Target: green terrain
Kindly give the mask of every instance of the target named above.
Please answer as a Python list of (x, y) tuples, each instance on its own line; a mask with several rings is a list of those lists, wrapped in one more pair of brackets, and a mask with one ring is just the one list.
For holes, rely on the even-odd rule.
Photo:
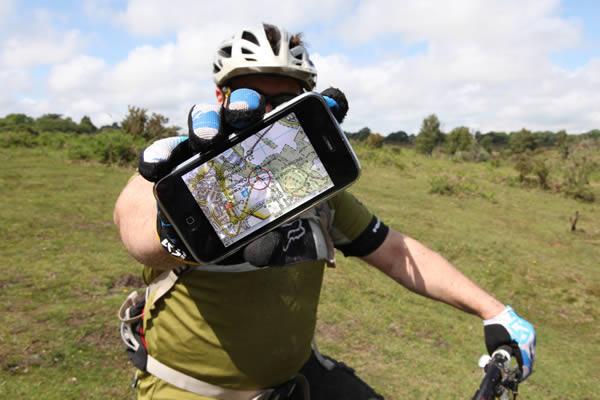
[[(463, 272), (535, 325), (538, 341), (534, 374), (521, 385), (519, 399), (597, 399), (600, 371), (600, 177), (597, 169), (586, 177), (585, 202), (563, 190), (568, 167), (555, 149), (536, 153), (530, 157), (544, 162), (550, 173), (544, 178), (515, 166), (517, 161), (504, 156), (479, 163), (458, 161), (450, 157), (417, 155), (412, 149), (389, 148), (373, 149), (363, 144), (355, 146), (364, 168), (361, 179), (350, 189), (386, 223), (442, 254)], [(140, 287), (140, 266), (124, 250), (112, 221), (113, 203), (133, 172), (133, 168), (69, 160), (65, 151), (42, 147), (0, 148), (1, 265), (0, 270), (0, 399), (134, 399), (134, 392), (129, 386), (134, 370), (127, 360), (118, 334), (117, 309), (127, 293)], [(390, 399), (471, 399), (482, 377), (476, 361), (485, 350), (481, 320), (413, 294), (360, 261), (337, 255), (338, 268), (326, 270), (316, 338), (322, 351), (354, 367), (359, 375)], [(600, 159), (596, 147), (586, 157)]]

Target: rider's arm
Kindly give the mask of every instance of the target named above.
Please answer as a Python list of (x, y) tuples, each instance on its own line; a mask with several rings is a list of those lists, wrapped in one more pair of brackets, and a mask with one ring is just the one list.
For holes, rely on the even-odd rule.
[(166, 252), (160, 244), (156, 231), (157, 208), (155, 199), (152, 192), (153, 184), (138, 175), (131, 179), (121, 193), (116, 203), (113, 216), (114, 222), (118, 229), (122, 240), (129, 253), (138, 261), (143, 264), (156, 269), (174, 269), (182, 264)]
[(504, 310), (505, 306), (470, 280), (438, 254), (413, 239), (391, 229), (384, 241), (376, 250), (362, 258), (408, 289), (424, 296), (444, 302), (464, 311), (477, 315), (483, 319), (493, 318)]

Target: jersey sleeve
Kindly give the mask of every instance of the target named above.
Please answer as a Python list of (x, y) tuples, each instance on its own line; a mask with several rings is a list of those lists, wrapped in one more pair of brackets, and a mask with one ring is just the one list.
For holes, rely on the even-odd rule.
[(333, 224), (330, 231), (335, 247), (342, 251), (346, 257), (351, 256), (361, 257), (369, 254), (378, 248), (383, 242), (387, 236), (389, 229), (381, 220), (374, 215), (355, 197), (347, 191), (344, 191), (335, 196), (329, 201), (329, 205), (333, 212)]

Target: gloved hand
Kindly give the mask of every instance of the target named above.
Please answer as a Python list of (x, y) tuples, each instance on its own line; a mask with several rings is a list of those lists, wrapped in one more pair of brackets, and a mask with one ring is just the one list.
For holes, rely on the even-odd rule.
[(510, 345), (513, 349), (513, 353), (517, 358), (522, 374), (521, 381), (527, 379), (531, 373), (534, 365), (536, 338), (535, 331), (532, 324), (518, 316), (509, 305), (503, 312), (493, 318), (484, 321), (484, 329), (486, 345), (487, 349), (490, 354), (495, 350), (502, 345)]
[[(192, 107), (188, 115), (188, 137), (183, 136), (171, 137), (159, 140), (150, 145), (141, 153), (138, 165), (138, 169), (141, 175), (149, 181), (156, 182), (168, 174), (177, 166), (197, 153), (202, 153), (226, 139), (233, 131), (242, 129), (261, 119), (265, 112), (265, 101), (262, 95), (252, 89), (238, 89), (230, 93), (225, 93), (223, 104), (197, 104)], [(162, 246), (172, 255), (186, 262), (196, 262), (164, 214), (159, 208), (157, 216), (157, 230)], [(348, 104), (345, 96), (339, 89), (329, 88), (321, 93), (338, 122), (342, 122), (348, 110)], [(265, 251), (274, 251), (274, 245), (264, 247)], [(261, 255), (262, 259), (269, 259), (269, 255)]]

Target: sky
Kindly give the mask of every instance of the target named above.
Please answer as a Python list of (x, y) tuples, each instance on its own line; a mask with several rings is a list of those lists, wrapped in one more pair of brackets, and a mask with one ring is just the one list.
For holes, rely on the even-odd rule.
[(91, 0), (68, 1), (0, 0), (0, 118), (11, 113), (23, 113), (34, 117), (53, 112), (78, 121), (86, 114), (97, 127), (122, 121), (131, 105), (168, 116), (170, 125), (186, 126), (187, 114), (192, 104), (215, 101), (215, 88), (212, 78), (212, 59), (218, 44), (242, 28), (266, 22), (283, 25), (289, 32), (302, 32), (318, 74), (317, 92), (332, 86), (342, 89), (349, 101), (350, 109), (343, 128), (351, 133), (365, 127), (384, 135), (397, 131), (417, 134), (424, 118), (436, 113), (445, 132), (464, 125), (474, 131), (564, 130), (574, 134), (600, 128), (600, 1), (512, 0), (495, 1), (477, 0), (329, 0), (277, 1)]

